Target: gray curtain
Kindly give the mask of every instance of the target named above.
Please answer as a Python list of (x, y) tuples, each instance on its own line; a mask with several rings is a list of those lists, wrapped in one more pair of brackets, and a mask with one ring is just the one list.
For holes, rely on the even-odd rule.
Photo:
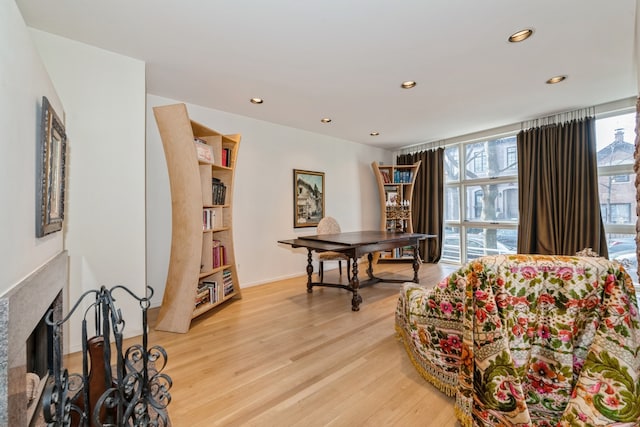
[(444, 191), (444, 148), (409, 154), (404, 154), (397, 157), (397, 165), (415, 164), (418, 160), (422, 162), (415, 179), (412, 207), (413, 230), (417, 233), (430, 234), (436, 235), (438, 237), (424, 240), (420, 242), (420, 254), (425, 262), (435, 263), (439, 261), (442, 252)]
[(555, 124), (521, 131), (517, 137), (520, 223), (518, 229), (518, 253), (572, 255), (588, 246), (603, 257), (608, 255), (606, 237), (600, 211), (595, 133), (595, 120), (591, 117), (559, 124)]

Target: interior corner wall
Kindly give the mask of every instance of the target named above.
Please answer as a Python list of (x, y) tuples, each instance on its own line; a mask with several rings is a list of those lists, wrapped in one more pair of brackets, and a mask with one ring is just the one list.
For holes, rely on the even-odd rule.
[[(84, 292), (104, 286), (110, 288), (116, 285), (123, 285), (142, 298), (145, 294), (146, 279), (145, 264), (145, 66), (144, 62), (100, 49), (48, 33), (32, 29), (31, 33), (65, 108), (69, 152), (68, 156), (67, 195), (65, 247), (68, 251), (70, 260), (69, 268), (70, 282), (66, 308), (71, 306)], [(141, 311), (137, 302), (121, 291), (116, 297), (126, 323), (125, 336), (136, 336), (142, 333)], [(69, 341), (65, 348), (72, 352), (81, 349), (80, 318), (80, 313), (70, 322)]]
[[(335, 217), (339, 222), (343, 231), (378, 229), (380, 218), (377, 184), (371, 166), (372, 161), (392, 163), (392, 152), (352, 142), (190, 104), (186, 104), (191, 119), (224, 134), (242, 134), (235, 175), (233, 218), (234, 249), (241, 288), (305, 274), (307, 251), (278, 244), (279, 240), (315, 233), (315, 228), (293, 228), (293, 169), (325, 172), (326, 214)], [(169, 261), (171, 238), (171, 200), (167, 169), (162, 145), (151, 107), (181, 102), (148, 94), (147, 100), (147, 280), (157, 290), (152, 305), (159, 305), (163, 296)], [(301, 293), (305, 289), (301, 281)]]
[(36, 239), (36, 152), (40, 135), (40, 117), (42, 96), (46, 96), (56, 111), (63, 114), (63, 106), (32, 41), (27, 28), (14, 0), (0, 0), (0, 94), (0, 180), (0, 198), (2, 204), (0, 208), (0, 297), (13, 287), (63, 250), (63, 232), (58, 232)]

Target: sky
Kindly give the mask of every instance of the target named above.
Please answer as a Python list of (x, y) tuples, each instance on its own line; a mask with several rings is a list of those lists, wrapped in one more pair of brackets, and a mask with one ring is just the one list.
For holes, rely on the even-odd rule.
[(596, 129), (597, 151), (613, 142), (615, 137), (615, 129), (622, 128), (624, 129), (624, 141), (633, 144), (635, 143), (635, 121), (636, 113), (632, 112), (627, 114), (619, 116), (613, 116), (608, 118), (596, 120)]

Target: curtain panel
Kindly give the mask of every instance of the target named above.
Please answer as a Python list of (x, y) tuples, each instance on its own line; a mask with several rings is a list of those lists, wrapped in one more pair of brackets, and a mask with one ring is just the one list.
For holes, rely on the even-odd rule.
[(397, 165), (409, 165), (421, 161), (421, 166), (416, 176), (414, 188), (412, 209), (413, 227), (414, 232), (437, 235), (437, 239), (427, 239), (420, 242), (420, 252), (425, 262), (436, 263), (440, 260), (442, 249), (443, 232), (444, 156), (444, 148), (416, 153), (398, 155), (397, 160)]
[(518, 253), (572, 255), (581, 250), (589, 247), (605, 258), (608, 254), (604, 225), (601, 218), (598, 187), (597, 158), (595, 135), (595, 118), (589, 117), (584, 119), (523, 130), (517, 136), (520, 223), (518, 229)]

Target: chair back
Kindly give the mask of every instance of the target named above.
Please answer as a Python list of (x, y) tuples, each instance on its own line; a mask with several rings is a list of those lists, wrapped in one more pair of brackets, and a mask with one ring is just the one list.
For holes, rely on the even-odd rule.
[(332, 217), (328, 216), (322, 218), (318, 224), (317, 229), (317, 234), (331, 234), (340, 233), (341, 231), (340, 227), (337, 221)]

